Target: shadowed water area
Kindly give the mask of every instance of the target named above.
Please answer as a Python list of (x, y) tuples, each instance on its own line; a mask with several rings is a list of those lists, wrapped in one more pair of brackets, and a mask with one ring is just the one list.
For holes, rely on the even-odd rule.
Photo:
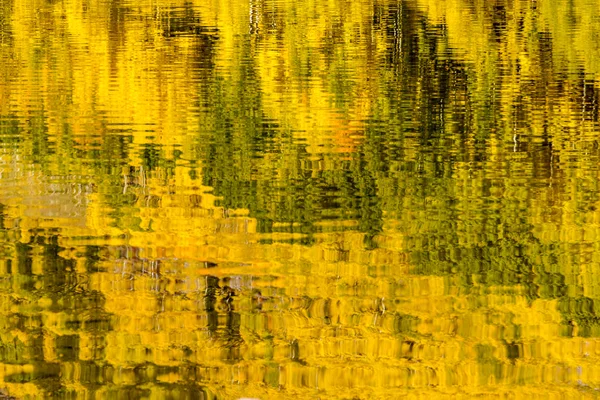
[(24, 399), (283, 399), (504, 398), (585, 399), (600, 396), (600, 4), (594, 0), (0, 0), (0, 395)]

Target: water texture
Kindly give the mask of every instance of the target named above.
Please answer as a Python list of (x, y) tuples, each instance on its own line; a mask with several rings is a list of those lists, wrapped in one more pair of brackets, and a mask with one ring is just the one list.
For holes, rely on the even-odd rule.
[(0, 0), (0, 397), (23, 399), (392, 399), (399, 398), (586, 399), (600, 395), (600, 2), (591, 0)]

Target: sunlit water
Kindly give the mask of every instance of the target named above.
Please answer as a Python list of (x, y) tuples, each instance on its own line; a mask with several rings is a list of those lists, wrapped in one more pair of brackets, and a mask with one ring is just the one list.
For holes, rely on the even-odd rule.
[(600, 11), (596, 0), (391, 0), (164, 0), (0, 0), (0, 394), (17, 398), (100, 399), (234, 399), (550, 398), (594, 398), (600, 394)]

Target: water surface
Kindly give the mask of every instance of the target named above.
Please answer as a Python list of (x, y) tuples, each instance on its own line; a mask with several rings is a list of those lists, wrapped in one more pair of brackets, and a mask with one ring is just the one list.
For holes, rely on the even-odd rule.
[(595, 0), (328, 0), (4, 0), (0, 5), (0, 389), (20, 399), (230, 399), (553, 398), (594, 398), (600, 389), (600, 264), (600, 8)]

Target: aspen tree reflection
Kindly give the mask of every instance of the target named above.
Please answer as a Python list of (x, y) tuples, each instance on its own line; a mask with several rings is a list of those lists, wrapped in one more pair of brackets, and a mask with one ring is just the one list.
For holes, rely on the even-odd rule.
[(599, 242), (599, 58), (597, 42), (600, 10), (594, 1), (332, 0), (135, 1), (131, 0), (9, 0), (0, 4), (0, 392), (19, 398), (318, 398), (350, 399), (511, 397), (592, 398), (600, 387)]

